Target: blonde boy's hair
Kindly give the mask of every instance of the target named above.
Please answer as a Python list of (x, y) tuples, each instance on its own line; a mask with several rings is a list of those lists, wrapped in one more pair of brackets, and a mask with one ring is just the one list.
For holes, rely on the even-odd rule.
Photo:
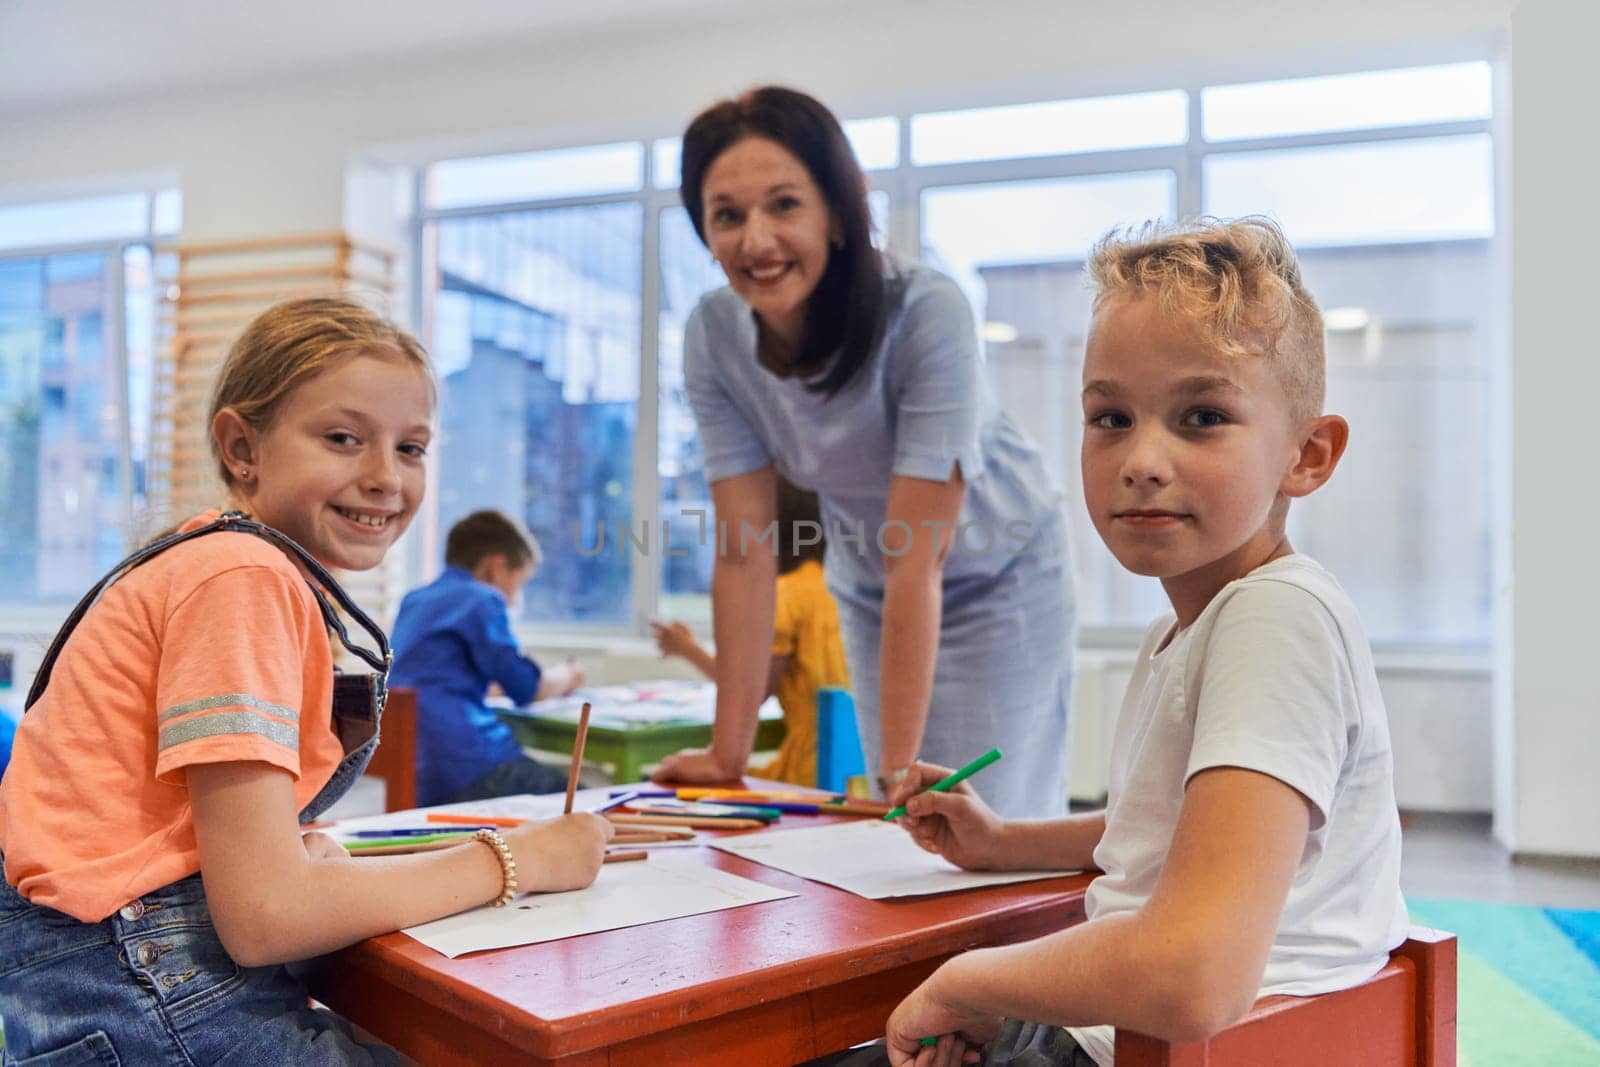
[[(365, 306), (350, 298), (331, 296), (289, 300), (274, 305), (256, 317), (233, 344), (218, 375), (210, 404), (208, 427), (223, 408), (233, 408), (246, 423), (259, 432), (270, 426), (280, 407), (293, 390), (346, 356), (361, 354), (383, 355), (413, 363), (424, 372), (436, 398), (437, 387), (426, 351), (414, 337)], [(225, 486), (233, 486), (233, 474), (223, 459), (218, 442), (213, 438), (209, 444)]]
[(1317, 304), (1304, 285), (1296, 255), (1276, 223), (1260, 216), (1235, 220), (1201, 219), (1177, 225), (1152, 223), (1130, 230), (1113, 230), (1094, 246), (1088, 268), (1097, 289), (1093, 308), (1098, 313), (1107, 302), (1128, 295), (1151, 295), (1165, 313), (1185, 319), (1200, 329), (1225, 357), (1267, 356), (1284, 385), (1297, 423), (1321, 413), (1325, 389), (1325, 355), (1322, 317)]

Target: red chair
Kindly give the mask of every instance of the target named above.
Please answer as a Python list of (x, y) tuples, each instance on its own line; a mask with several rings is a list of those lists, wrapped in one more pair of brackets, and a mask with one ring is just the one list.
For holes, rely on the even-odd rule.
[(1129, 1031), (1116, 1033), (1115, 1060), (1118, 1067), (1265, 1067), (1292, 1064), (1298, 1067), (1347, 1067), (1452, 1067), (1456, 1062), (1457, 941), (1453, 933), (1412, 926), (1409, 939), (1393, 952), (1389, 963), (1365, 983), (1347, 990), (1310, 997), (1273, 996), (1261, 999), (1241, 1021), (1203, 1042), (1166, 1042)]
[(383, 779), (385, 786), (385, 810), (389, 812), (411, 809), (417, 806), (417, 700), (415, 689), (396, 687), (389, 690), (381, 722), (380, 739), (364, 774)]

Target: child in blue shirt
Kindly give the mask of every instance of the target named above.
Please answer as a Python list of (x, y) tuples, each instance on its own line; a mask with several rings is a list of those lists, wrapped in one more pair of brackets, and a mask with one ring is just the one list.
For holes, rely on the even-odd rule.
[(406, 595), (393, 627), (391, 684), (418, 690), (418, 803), (430, 805), (515, 794), (563, 791), (566, 775), (525, 756), (509, 728), (485, 702), (491, 683), (517, 704), (569, 692), (583, 681), (582, 670), (571, 662), (545, 670), (521, 652), (511, 630), (509, 607), (537, 569), (541, 558), (537, 542), (504, 513), (483, 509), (456, 522), (447, 535), (444, 571), (435, 581)]

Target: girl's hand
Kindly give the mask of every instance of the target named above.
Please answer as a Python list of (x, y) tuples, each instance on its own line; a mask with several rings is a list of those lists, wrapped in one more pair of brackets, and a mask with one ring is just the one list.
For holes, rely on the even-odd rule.
[(301, 834), (301, 842), (308, 856), (311, 860), (348, 858), (349, 852), (332, 837), (319, 831), (311, 831)]
[(889, 803), (906, 806), (907, 815), (896, 821), (908, 831), (919, 846), (967, 870), (996, 869), (1000, 862), (1000, 841), (1005, 823), (964, 782), (945, 793), (925, 792), (928, 787), (952, 773), (950, 769), (919, 762), (912, 765), (904, 778), (890, 790)]
[(504, 836), (517, 863), (518, 891), (556, 892), (584, 888), (593, 882), (604, 859), (604, 851), (614, 832), (612, 824), (602, 816), (591, 813), (572, 813), (552, 819), (526, 822), (505, 832)]
[[(958, 1064), (977, 1063), (981, 1061), (981, 1047), (997, 1034), (1001, 1024), (1000, 1017), (972, 1015), (951, 1002), (941, 991), (949, 984), (947, 963), (912, 992), (892, 1013), (886, 1028), (886, 1046), (891, 1067), (953, 1067)], [(925, 1037), (938, 1037), (938, 1045), (924, 1047), (922, 1042)]]
[(736, 781), (741, 778), (741, 772), (729, 770), (710, 748), (704, 749), (685, 749), (666, 758), (652, 776), (652, 780), (659, 783), (714, 784)]
[(681, 621), (659, 622), (651, 620), (650, 627), (662, 658), (669, 658), (674, 656), (683, 657), (697, 644), (689, 627)]

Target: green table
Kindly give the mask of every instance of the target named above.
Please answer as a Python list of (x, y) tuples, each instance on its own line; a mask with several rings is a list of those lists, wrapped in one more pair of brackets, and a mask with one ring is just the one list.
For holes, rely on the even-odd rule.
[[(642, 780), (642, 768), (686, 747), (706, 747), (711, 741), (711, 724), (700, 721), (631, 724), (623, 727), (596, 724), (592, 718), (585, 745), (585, 761), (611, 766), (614, 782), (627, 783)], [(500, 717), (510, 726), (520, 745), (543, 751), (571, 753), (575, 744), (577, 723), (569, 718), (542, 717), (530, 709), (500, 709)], [(757, 751), (776, 749), (785, 736), (785, 725), (781, 719), (762, 718), (759, 722), (755, 744)]]

